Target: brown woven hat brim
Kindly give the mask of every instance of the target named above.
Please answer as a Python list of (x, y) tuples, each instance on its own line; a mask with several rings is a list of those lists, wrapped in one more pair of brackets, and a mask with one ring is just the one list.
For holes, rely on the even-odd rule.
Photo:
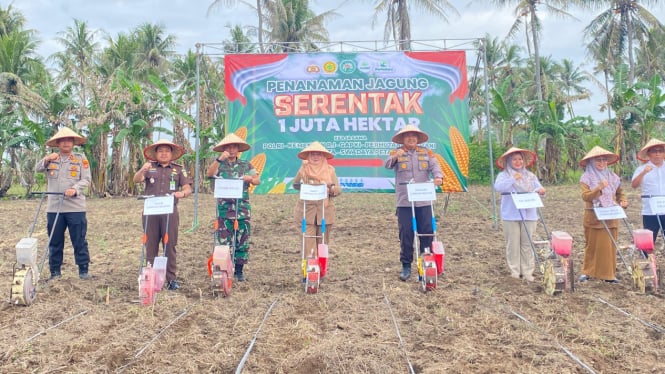
[(497, 167), (501, 169), (505, 169), (508, 156), (515, 153), (521, 153), (524, 158), (524, 164), (525, 168), (532, 166), (535, 162), (537, 157), (535, 152), (528, 150), (515, 147), (512, 147), (509, 149), (497, 159), (495, 163)]
[(652, 139), (647, 142), (647, 143), (641, 150), (637, 152), (637, 157), (640, 161), (645, 162), (649, 161), (649, 156), (648, 154), (650, 149), (659, 146), (665, 148), (665, 142), (662, 141), (657, 139)]
[(174, 161), (178, 159), (183, 156), (185, 152), (183, 147), (169, 141), (165, 140), (160, 140), (144, 148), (144, 158), (154, 161), (158, 161), (156, 158), (156, 151), (159, 146), (164, 145), (171, 147), (172, 152), (172, 156), (171, 161)]
[(584, 157), (578, 164), (582, 167), (586, 167), (589, 160), (590, 160), (596, 157), (604, 156), (608, 158), (608, 166), (618, 162), (619, 158), (617, 154), (611, 152), (599, 146), (594, 146)]
[(213, 151), (218, 152), (223, 152), (225, 147), (232, 144), (236, 144), (238, 147), (238, 152), (242, 152), (246, 151), (250, 149), (250, 145), (237, 135), (234, 133), (230, 133), (223, 138), (218, 144), (213, 147)]
[(405, 144), (403, 139), (405, 134), (410, 133), (415, 133), (417, 137), (418, 144), (424, 143), (429, 139), (428, 135), (417, 127), (412, 125), (407, 125), (396, 134), (392, 137), (392, 141), (397, 144)]
[(323, 153), (326, 159), (331, 159), (335, 156), (329, 151), (319, 142), (315, 141), (302, 150), (298, 153), (298, 157), (303, 160), (307, 160), (310, 152), (318, 152)]
[(82, 145), (86, 143), (86, 139), (72, 130), (66, 127), (63, 127), (44, 144), (50, 147), (58, 147), (58, 141), (61, 139), (72, 138), (75, 145)]

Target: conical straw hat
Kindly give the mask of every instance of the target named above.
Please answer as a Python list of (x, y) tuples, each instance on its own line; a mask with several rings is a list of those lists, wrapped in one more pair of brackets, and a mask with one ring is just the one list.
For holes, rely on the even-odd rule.
[(74, 145), (81, 145), (86, 143), (86, 139), (72, 130), (66, 127), (63, 127), (52, 137), (45, 144), (50, 147), (57, 147), (58, 139), (68, 138), (72, 138), (74, 142)]
[(515, 147), (511, 147), (502, 155), (496, 160), (496, 165), (501, 169), (505, 169), (508, 156), (514, 153), (521, 153), (524, 159), (524, 165), (526, 169), (535, 163), (536, 158), (536, 154), (532, 151)]
[(606, 156), (608, 159), (608, 165), (611, 165), (615, 163), (620, 159), (618, 155), (607, 150), (599, 146), (594, 146), (584, 157), (579, 163), (580, 166), (585, 167), (590, 159), (601, 156)]
[(170, 141), (163, 139), (161, 139), (156, 142), (144, 148), (144, 154), (145, 158), (153, 161), (157, 161), (156, 156), (156, 152), (157, 148), (161, 145), (167, 145), (171, 147), (172, 153), (172, 157), (171, 161), (176, 160), (184, 155), (184, 148)]
[(212, 149), (217, 152), (223, 152), (225, 146), (232, 144), (238, 144), (238, 151), (241, 152), (247, 151), (250, 147), (250, 145), (244, 141), (244, 140), (234, 133), (230, 133), (223, 138), (218, 144)]
[(413, 125), (407, 125), (392, 137), (392, 142), (399, 144), (404, 144), (403, 138), (406, 133), (416, 133), (418, 140), (418, 144), (424, 143), (429, 139), (428, 135), (417, 127)]
[(665, 148), (665, 142), (662, 141), (654, 138), (652, 138), (652, 139), (648, 141), (646, 145), (639, 151), (637, 153), (637, 158), (641, 161), (645, 162), (649, 160), (649, 158), (648, 153), (651, 148), (658, 146)]
[(297, 154), (300, 159), (307, 160), (308, 158), (308, 153), (311, 152), (319, 152), (323, 153), (326, 159), (331, 159), (334, 157), (332, 153), (327, 150), (320, 142), (316, 141), (314, 141), (309, 145)]

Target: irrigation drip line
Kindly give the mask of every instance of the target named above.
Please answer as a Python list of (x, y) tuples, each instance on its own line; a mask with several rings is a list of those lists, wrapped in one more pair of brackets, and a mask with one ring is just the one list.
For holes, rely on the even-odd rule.
[(121, 373), (128, 367), (133, 364), (144, 351), (151, 345), (172, 325), (177, 321), (188, 313), (194, 306), (198, 305), (200, 301), (198, 301), (191, 305), (184, 310), (159, 331), (156, 335), (139, 350), (132, 359), (131, 361), (119, 368), (118, 367), (117, 373)]
[(263, 319), (260, 324), (254, 335), (252, 340), (249, 346), (235, 371), (236, 374), (240, 374), (249, 355), (251, 351), (261, 329), (264, 323), (278, 299), (275, 299), (271, 304), (268, 309), (264, 315)]
[(87, 313), (90, 310), (85, 310), (73, 316), (71, 316), (61, 321), (56, 324), (49, 327), (26, 339), (26, 343), (43, 334), (50, 330), (55, 328), (69, 321)]
[(494, 219), (498, 218), (497, 217), (496, 215), (492, 214), (489, 209), (478, 200), (475, 196), (471, 195), (470, 195), (473, 202), (474, 202), (484, 209), (489, 215), (489, 218)]
[(628, 312), (604, 300), (601, 297), (597, 296), (596, 297), (600, 302), (609, 306), (613, 308), (626, 316), (627, 316), (660, 333), (665, 333), (665, 329), (664, 328), (635, 316)]
[(405, 357), (411, 374), (416, 374), (411, 363), (403, 340), (396, 319), (392, 310), (390, 302), (387, 296), (384, 293), (384, 299), (387, 305), (391, 315), (393, 322), (399, 341), (399, 345), (402, 350)]
[(143, 348), (141, 349), (135, 354), (134, 359), (138, 358), (141, 354), (161, 336), (166, 330), (178, 320), (182, 317), (188, 313), (195, 304), (193, 304), (182, 312), (172, 320), (157, 333), (149, 342), (145, 344)]
[[(588, 372), (590, 373), (595, 374), (595, 371), (576, 356), (567, 348), (557, 341), (555, 341), (556, 345), (563, 351), (572, 359)], [(524, 317), (514, 311), (505, 305), (500, 304), (507, 308), (509, 312), (517, 317), (531, 327), (537, 331), (544, 335), (550, 335), (543, 331), (536, 325)]]

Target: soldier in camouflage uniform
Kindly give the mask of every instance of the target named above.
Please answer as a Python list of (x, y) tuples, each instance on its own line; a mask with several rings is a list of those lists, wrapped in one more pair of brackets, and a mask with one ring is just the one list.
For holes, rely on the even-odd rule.
[[(206, 175), (211, 178), (218, 177), (226, 179), (243, 179), (243, 199), (217, 199), (219, 237), (222, 243), (235, 247), (235, 270), (234, 275), (237, 280), (241, 282), (245, 280), (243, 269), (249, 258), (249, 240), (251, 232), (250, 220), (251, 214), (251, 206), (249, 200), (249, 185), (260, 185), (260, 177), (249, 161), (241, 160), (238, 157), (239, 152), (247, 151), (251, 147), (246, 142), (232, 132), (212, 149), (217, 152), (221, 152), (220, 156), (208, 167)], [(237, 218), (238, 223), (235, 246), (233, 245), (234, 231), (234, 222)]]
[[(86, 207), (84, 189), (90, 184), (91, 178), (90, 166), (86, 156), (82, 153), (73, 152), (74, 145), (81, 145), (87, 142), (84, 138), (68, 128), (62, 128), (50, 139), (45, 144), (50, 147), (56, 147), (60, 150), (56, 153), (52, 153), (37, 161), (36, 166), (36, 172), (46, 172), (47, 186), (48, 192), (56, 192), (65, 194), (61, 207), (59, 203), (60, 196), (54, 195), (49, 195), (47, 205), (47, 226), (48, 232), (53, 232), (49, 245), (50, 280), (61, 278), (61, 266), (63, 262), (64, 234), (67, 229), (74, 249), (75, 261), (78, 266), (80, 278), (86, 280), (92, 278), (88, 272), (88, 267), (90, 260), (88, 245), (86, 238), (87, 228)], [(60, 210), (57, 222), (54, 222), (59, 208)]]
[[(400, 243), (400, 259), (402, 267), (399, 277), (402, 281), (406, 281), (410, 276), (414, 250), (413, 244), (414, 236), (412, 225), (412, 217), (411, 202), (409, 202), (406, 183), (413, 182), (420, 183), (429, 181), (432, 176), (437, 187), (443, 184), (443, 174), (439, 164), (432, 151), (417, 145), (428, 141), (428, 135), (413, 125), (408, 125), (393, 136), (392, 141), (403, 146), (391, 151), (385, 162), (385, 168), (395, 170), (395, 186), (398, 223)], [(419, 234), (433, 234), (431, 202), (418, 201), (414, 203), (415, 217)], [(433, 236), (422, 236), (420, 240), (420, 250), (431, 246)]]

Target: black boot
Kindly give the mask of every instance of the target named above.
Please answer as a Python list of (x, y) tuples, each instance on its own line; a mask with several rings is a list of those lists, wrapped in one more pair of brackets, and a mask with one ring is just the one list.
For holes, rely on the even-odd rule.
[(85, 280), (91, 279), (91, 276), (88, 271), (88, 266), (87, 264), (85, 265), (79, 265), (79, 278)]
[(400, 280), (405, 281), (409, 279), (411, 275), (411, 264), (409, 263), (402, 263), (402, 271), (401, 271), (399, 276)]
[(62, 277), (60, 269), (59, 268), (57, 269), (52, 269), (50, 270), (51, 276), (50, 274), (49, 280), (52, 280), (59, 279)]
[(245, 281), (244, 275), (243, 272), (243, 264), (236, 264), (235, 267), (235, 274), (236, 279), (238, 282), (242, 282)]

